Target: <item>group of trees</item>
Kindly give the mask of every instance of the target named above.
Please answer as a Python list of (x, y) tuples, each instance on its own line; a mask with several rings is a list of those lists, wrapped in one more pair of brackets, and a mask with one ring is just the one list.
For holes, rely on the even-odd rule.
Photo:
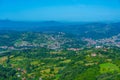
[(11, 79), (11, 80), (16, 78), (15, 73), (16, 75), (16, 70), (12, 68), (4, 67), (1, 65), (0, 66), (0, 80), (4, 80), (7, 79), (5, 80)]
[[(33, 79), (37, 79), (41, 78), (44, 80), (56, 80), (54, 79), (61, 80), (116, 80), (120, 78), (119, 76), (120, 68), (119, 70), (120, 64), (118, 63), (120, 63), (119, 59), (120, 53), (118, 52), (120, 52), (119, 48), (115, 48), (107, 49), (107, 51), (104, 51), (104, 49), (100, 49), (88, 48), (78, 51), (73, 51), (65, 50), (57, 51), (44, 48), (40, 48), (38, 50), (37, 48), (35, 49), (26, 50), (16, 51), (11, 52), (5, 54), (0, 57), (1, 58), (5, 56), (7, 57), (7, 60), (1, 65), (0, 66), (0, 79), (3, 80), (9, 79), (10, 80), (18, 80), (24, 78), (29, 80)], [(109, 68), (103, 73), (99, 70), (105, 70), (104, 68), (105, 66)], [(96, 56), (91, 56), (92, 53), (96, 54)], [(103, 64), (104, 65), (103, 67), (99, 66)], [(116, 70), (114, 71), (110, 71), (108, 70)], [(109, 65), (110, 63), (110, 67)], [(20, 78), (19, 76), (20, 74)]]

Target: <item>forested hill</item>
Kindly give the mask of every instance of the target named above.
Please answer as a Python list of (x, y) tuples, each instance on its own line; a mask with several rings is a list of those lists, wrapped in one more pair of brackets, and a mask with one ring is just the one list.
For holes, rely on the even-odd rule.
[(23, 31), (27, 31), (42, 32), (58, 32), (62, 31), (60, 32), (70, 33), (75, 35), (79, 37), (83, 37), (83, 36), (85, 37), (97, 39), (109, 37), (116, 35), (120, 33), (120, 22), (114, 23), (104, 23), (100, 22), (86, 23), (67, 23), (63, 22), (51, 21), (35, 22), (30, 22), (16, 21), (4, 20), (0, 20), (0, 30), (8, 30)]

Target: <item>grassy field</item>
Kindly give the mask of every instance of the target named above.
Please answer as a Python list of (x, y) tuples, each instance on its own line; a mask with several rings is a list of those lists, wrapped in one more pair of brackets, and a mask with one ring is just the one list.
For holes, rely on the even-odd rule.
[(119, 72), (119, 67), (114, 64), (110, 63), (102, 63), (104, 64), (100, 64), (100, 73), (105, 73), (112, 72), (110, 73)]

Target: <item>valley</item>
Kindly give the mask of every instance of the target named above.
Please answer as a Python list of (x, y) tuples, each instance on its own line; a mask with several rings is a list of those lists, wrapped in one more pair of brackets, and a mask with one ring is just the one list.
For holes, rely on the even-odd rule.
[[(83, 27), (74, 25), (75, 28), (72, 28), (69, 24), (69, 28), (65, 27), (64, 29), (61, 25), (61, 28), (57, 27), (58, 31), (52, 31), (50, 28), (49, 31), (33, 31), (29, 30), (29, 31), (7, 30), (0, 30), (0, 80), (119, 80), (120, 78), (120, 60), (119, 62), (120, 56), (120, 35), (119, 30), (114, 28), (109, 24), (109, 30), (108, 27), (100, 23), (98, 24), (94, 23), (90, 23), (88, 24), (82, 24)], [(119, 27), (119, 23), (115, 26), (114, 24), (114, 27)], [(63, 28), (62, 30), (60, 29)]]

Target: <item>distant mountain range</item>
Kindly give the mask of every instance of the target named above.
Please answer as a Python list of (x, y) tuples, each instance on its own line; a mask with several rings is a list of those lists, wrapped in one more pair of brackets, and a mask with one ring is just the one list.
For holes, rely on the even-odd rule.
[(0, 30), (12, 30), (25, 31), (44, 31), (42, 30), (47, 29), (47, 27), (61, 26), (62, 24), (58, 22), (52, 21), (36, 22), (26, 22), (22, 21), (24, 22), (20, 21), (16, 21), (4, 20), (0, 20)]
[(16, 21), (4, 20), (0, 20), (0, 30), (8, 30), (23, 31), (30, 31), (41, 32), (45, 32), (49, 31), (48, 32), (52, 31), (57, 32), (62, 32), (60, 31), (67, 33), (74, 34), (79, 37), (82, 37), (80, 36), (84, 37), (85, 35), (85, 37), (96, 38), (94, 39), (99, 38), (110, 37), (114, 35), (116, 35), (120, 33), (120, 22), (114, 23), (104, 23), (100, 22), (84, 23), (67, 23), (63, 22), (51, 21), (35, 22)]

